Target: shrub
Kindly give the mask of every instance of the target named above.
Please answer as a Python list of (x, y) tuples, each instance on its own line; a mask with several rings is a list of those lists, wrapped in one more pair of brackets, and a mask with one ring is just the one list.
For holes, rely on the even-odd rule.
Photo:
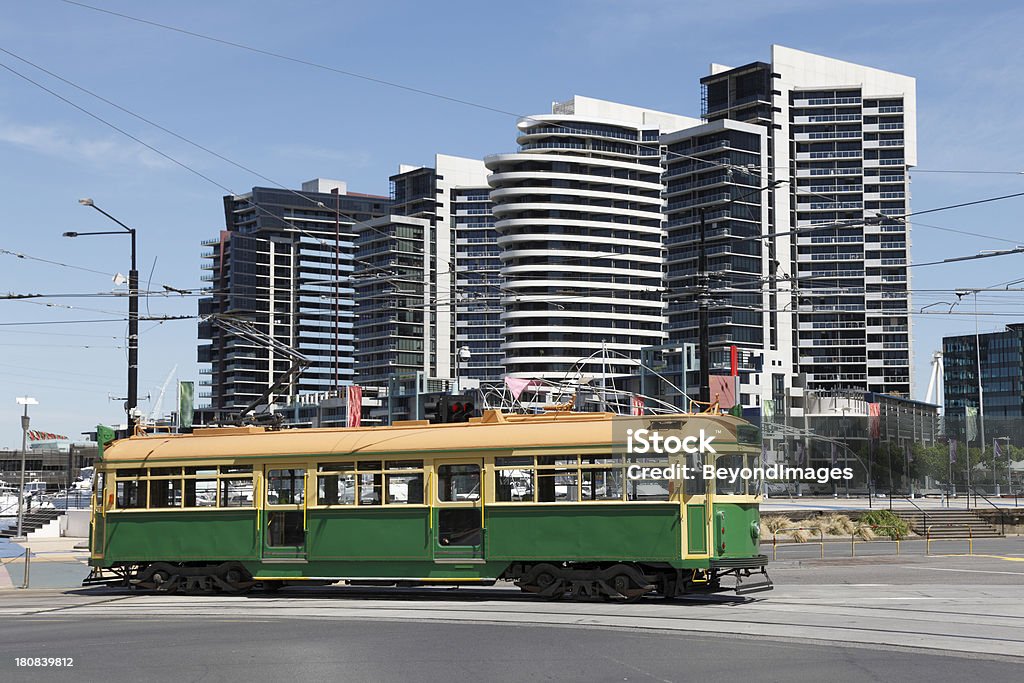
[(839, 514), (833, 513), (819, 517), (819, 522), (823, 530), (830, 535), (850, 535), (855, 531), (856, 526), (848, 516)]
[(770, 536), (771, 534), (789, 527), (792, 526), (792, 522), (786, 517), (779, 515), (769, 515), (761, 518), (761, 525), (766, 532), (765, 536)]
[(893, 540), (900, 540), (906, 538), (909, 534), (909, 526), (905, 521), (893, 513), (887, 510), (876, 510), (865, 515), (860, 519), (861, 524), (869, 527), (878, 534), (886, 536)]

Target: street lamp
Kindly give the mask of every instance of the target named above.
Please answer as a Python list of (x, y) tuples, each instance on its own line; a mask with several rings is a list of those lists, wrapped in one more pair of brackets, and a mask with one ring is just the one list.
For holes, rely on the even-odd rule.
[(80, 204), (93, 208), (123, 228), (127, 232), (113, 231), (85, 232), (64, 232), (63, 237), (72, 238), (91, 235), (128, 234), (131, 239), (131, 268), (129, 272), (128, 363), (128, 394), (126, 408), (129, 437), (134, 434), (137, 422), (136, 412), (138, 399), (138, 320), (138, 273), (136, 265), (136, 230), (131, 228), (96, 205), (91, 198), (79, 199)]
[[(994, 441), (1004, 441), (1004, 449), (1007, 460), (1007, 494), (1012, 494), (1012, 475), (1011, 471), (1012, 459), (1010, 453), (1010, 446), (1011, 436), (1003, 436), (1001, 437), (996, 437)], [(993, 468), (997, 467), (995, 466), (995, 453), (993, 456)]]
[(38, 405), (38, 401), (30, 397), (17, 397), (16, 402), (21, 405), (24, 405), (24, 412), (21, 418), (21, 424), (23, 433), (20, 468), (20, 478), (18, 496), (18, 505), (17, 538), (24, 541), (22, 532), (24, 512), (24, 496), (26, 461), (27, 435), (30, 424), (30, 419), (28, 413), (28, 409), (29, 405)]
[[(978, 318), (977, 301), (978, 289), (972, 290), (959, 290), (955, 291), (958, 302), (966, 295), (973, 293), (974, 297), (974, 312), (977, 380), (978, 398), (978, 416), (980, 431), (981, 458), (984, 459), (986, 446), (984, 411), (983, 391), (981, 370), (980, 349), (980, 337), (978, 325)], [(967, 447), (967, 475), (968, 497), (970, 494), (970, 446), (968, 440)], [(996, 479), (995, 464), (993, 461), (993, 484), (995, 487)], [(965, 433), (967, 429), (967, 418), (965, 406)]]

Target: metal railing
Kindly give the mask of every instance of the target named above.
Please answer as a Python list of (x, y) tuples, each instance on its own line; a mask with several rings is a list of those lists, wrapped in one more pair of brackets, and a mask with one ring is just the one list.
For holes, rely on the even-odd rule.
[[(815, 527), (791, 527), (784, 529), (780, 529), (773, 532), (772, 545), (772, 560), (777, 560), (778, 536), (779, 533), (789, 533), (797, 531), (813, 531), (818, 533), (820, 540), (816, 542), (820, 549), (820, 559), (824, 559), (825, 554), (824, 549), (824, 533), (821, 528)], [(808, 541), (804, 542), (794, 539), (789, 543), (784, 543), (781, 545), (813, 545), (815, 542)]]
[(895, 543), (896, 555), (900, 555), (900, 527), (893, 526), (859, 525), (851, 535), (851, 557), (856, 557), (856, 552), (857, 536), (861, 529), (880, 530), (886, 530), (895, 531), (894, 535), (891, 533), (889, 539), (870, 539), (872, 540), (863, 539), (858, 542), (863, 543)]
[(24, 566), (21, 589), (26, 589), (29, 587), (30, 577), (31, 551), (29, 547), (25, 547), (20, 555), (10, 558), (0, 558), (0, 567), (12, 564), (19, 560), (24, 559)]
[(1000, 533), (1005, 537), (1005, 511), (988, 498), (985, 494), (980, 492), (976, 487), (972, 486), (971, 489), (974, 493), (975, 497), (975, 501), (974, 505), (976, 510), (978, 509), (978, 504), (977, 499), (979, 495), (994, 509), (999, 512), (1000, 528)]
[[(896, 498), (905, 500), (911, 504), (916, 510), (922, 514), (922, 524), (926, 529), (928, 526), (928, 512), (924, 509), (915, 503), (913, 499), (908, 496), (896, 496)], [(893, 497), (890, 488), (889, 503), (889, 511), (893, 511), (892, 503)]]
[[(931, 534), (932, 529), (936, 527), (944, 527), (949, 528), (954, 527), (958, 527), (967, 529), (968, 533), (967, 539), (969, 543), (969, 555), (973, 555), (973, 532), (969, 524), (944, 523), (946, 524), (936, 524), (929, 526), (926, 530), (925, 538), (926, 542), (926, 555), (930, 555), (930, 545), (932, 541)], [(954, 537), (952, 538), (943, 538), (937, 540), (964, 540), (964, 537)]]

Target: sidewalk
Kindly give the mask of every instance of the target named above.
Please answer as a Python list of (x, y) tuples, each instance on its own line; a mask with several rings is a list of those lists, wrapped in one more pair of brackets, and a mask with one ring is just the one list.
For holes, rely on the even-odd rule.
[[(870, 498), (863, 496), (847, 498), (841, 493), (838, 498), (830, 496), (766, 496), (760, 506), (762, 514), (785, 511), (808, 510), (836, 511), (847, 510), (890, 509), (909, 510), (921, 509), (925, 510), (956, 509), (962, 510), (969, 509), (966, 495), (947, 500), (939, 497), (915, 498), (911, 500), (894, 497), (890, 500), (889, 496)], [(970, 508), (982, 510), (998, 508), (1008, 510), (1018, 509), (1024, 512), (1024, 496), (1018, 500), (1013, 498), (990, 498), (992, 505), (979, 497), (976, 506), (972, 495)]]
[(30, 550), (30, 588), (77, 588), (88, 573), (88, 550), (82, 548), (76, 549), (76, 545), (85, 545), (88, 539), (72, 537), (32, 539), (24, 542), (15, 543), (7, 539), (0, 539), (0, 590), (16, 588), (22, 586), (25, 563), (22, 556), (26, 547)]

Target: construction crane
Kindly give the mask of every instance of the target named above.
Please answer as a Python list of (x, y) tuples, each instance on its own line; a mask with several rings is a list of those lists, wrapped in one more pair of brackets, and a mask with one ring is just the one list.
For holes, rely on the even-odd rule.
[(159, 417), (162, 410), (162, 404), (167, 388), (177, 369), (177, 365), (175, 365), (170, 372), (161, 386), (159, 393), (147, 418), (146, 422), (153, 425)]

